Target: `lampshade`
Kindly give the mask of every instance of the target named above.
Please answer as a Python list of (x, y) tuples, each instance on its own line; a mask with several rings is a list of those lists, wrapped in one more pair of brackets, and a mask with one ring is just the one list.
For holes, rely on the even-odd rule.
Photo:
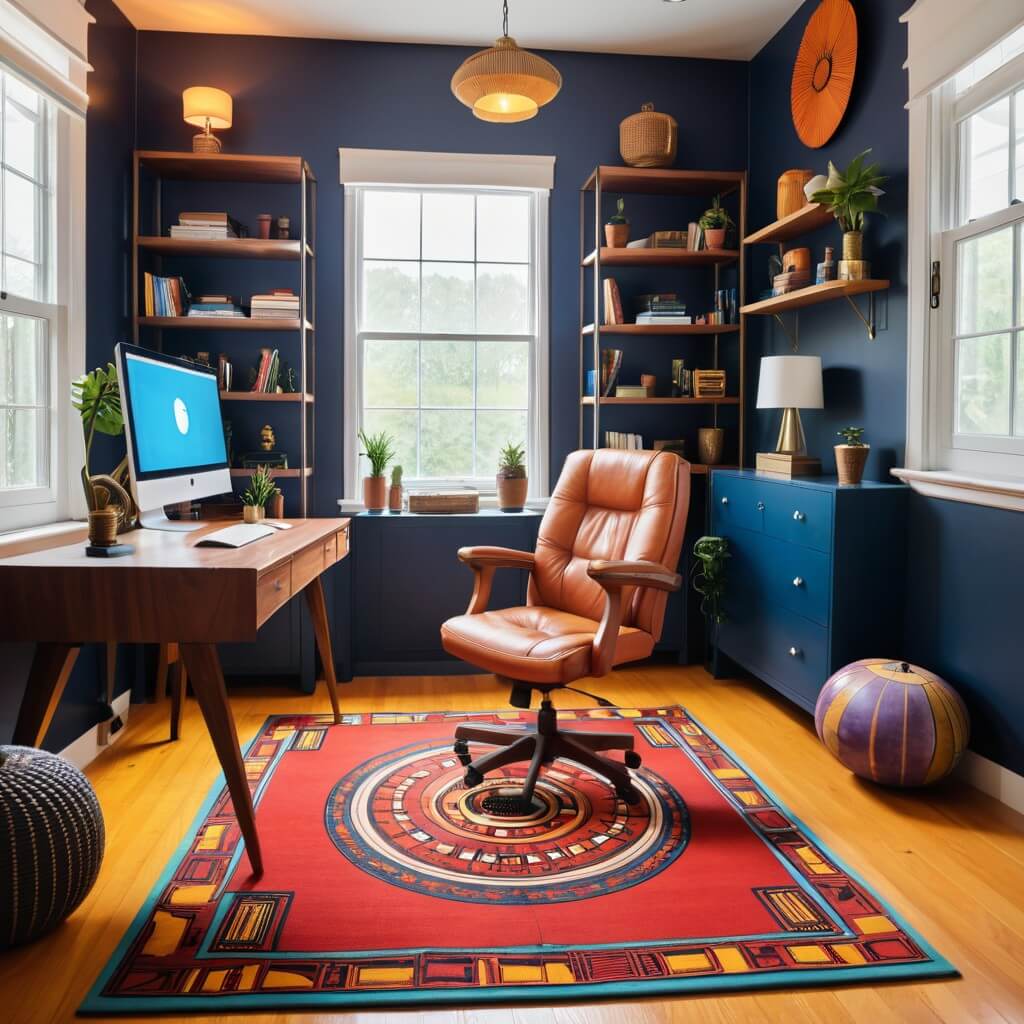
[(554, 99), (562, 85), (561, 75), (550, 62), (528, 51), (520, 49), (513, 38), (506, 35), (496, 40), (495, 46), (473, 54), (465, 60), (452, 77), (451, 90), (458, 100), (472, 109), (477, 118), (490, 122), (505, 123), (522, 121), (535, 117), (539, 108)]
[(210, 129), (226, 129), (232, 126), (232, 97), (227, 92), (213, 87), (196, 86), (185, 89), (182, 94), (183, 104), (183, 118), (186, 123), (205, 128), (208, 120)]
[(823, 409), (822, 369), (820, 356), (786, 355), (761, 358), (756, 408), (770, 409), (774, 408)]

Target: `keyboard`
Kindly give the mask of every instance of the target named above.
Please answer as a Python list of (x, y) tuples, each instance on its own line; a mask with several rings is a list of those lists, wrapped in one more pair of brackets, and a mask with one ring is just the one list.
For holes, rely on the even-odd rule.
[(275, 528), (259, 523), (241, 523), (212, 532), (196, 542), (196, 546), (205, 546), (237, 548), (273, 535), (277, 532)]

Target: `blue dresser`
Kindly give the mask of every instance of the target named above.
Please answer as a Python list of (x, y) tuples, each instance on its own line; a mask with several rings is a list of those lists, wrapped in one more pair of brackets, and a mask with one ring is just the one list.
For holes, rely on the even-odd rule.
[(730, 551), (724, 607), (727, 617), (719, 632), (719, 651), (807, 710), (812, 710), (825, 680), (842, 665), (869, 656), (899, 659), (904, 609), (907, 487), (869, 482), (854, 486), (839, 486), (834, 477), (782, 480), (748, 471), (714, 471), (711, 489), (711, 533), (729, 539)]

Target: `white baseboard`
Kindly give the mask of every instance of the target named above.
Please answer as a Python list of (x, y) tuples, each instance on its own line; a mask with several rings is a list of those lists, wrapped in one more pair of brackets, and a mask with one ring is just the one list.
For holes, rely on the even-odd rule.
[(126, 733), (130, 704), (131, 690), (127, 690), (113, 700), (112, 707), (115, 715), (120, 717), (124, 724), (122, 728), (112, 735), (109, 743), (101, 745), (99, 741), (100, 725), (94, 726), (59, 752), (61, 757), (83, 770), (102, 752), (118, 741)]
[(956, 771), (956, 775), (965, 782), (984, 793), (993, 797), (1017, 812), (1024, 814), (1024, 777), (968, 749)]

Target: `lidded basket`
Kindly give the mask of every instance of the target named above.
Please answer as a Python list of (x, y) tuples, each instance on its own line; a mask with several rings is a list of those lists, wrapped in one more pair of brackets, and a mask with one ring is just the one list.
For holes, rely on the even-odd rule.
[(678, 135), (678, 123), (672, 115), (655, 111), (652, 103), (644, 103), (640, 112), (627, 117), (620, 123), (620, 152), (623, 160), (627, 165), (637, 167), (668, 167), (673, 165), (676, 159)]

